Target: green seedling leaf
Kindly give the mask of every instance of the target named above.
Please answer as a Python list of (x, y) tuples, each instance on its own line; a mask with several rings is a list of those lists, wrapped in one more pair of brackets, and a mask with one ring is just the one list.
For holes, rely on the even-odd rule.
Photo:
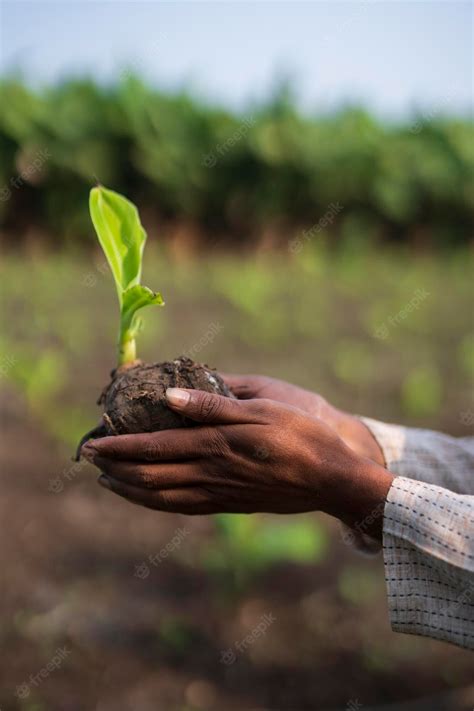
[(136, 285), (127, 289), (123, 294), (121, 321), (122, 328), (126, 329), (133, 330), (134, 334), (138, 333), (140, 326), (140, 322), (136, 316), (136, 312), (141, 308), (148, 305), (163, 305), (164, 303), (161, 294), (154, 292), (147, 287), (140, 285)]
[(120, 306), (119, 365), (135, 360), (136, 356), (135, 338), (141, 327), (141, 321), (135, 313), (146, 305), (163, 305), (164, 302), (160, 294), (140, 284), (143, 253), (146, 237), (146, 233), (141, 223), (137, 208), (128, 199), (113, 191), (100, 186), (91, 189), (90, 200), (90, 213), (97, 235), (110, 267), (115, 281)]
[(120, 303), (122, 303), (123, 292), (130, 287), (139, 284), (141, 276), (141, 270), (143, 251), (146, 239), (146, 232), (141, 224), (137, 208), (128, 199), (113, 191), (101, 186), (91, 189), (90, 198), (90, 213), (97, 235), (110, 267), (114, 278)]
[(123, 314), (122, 318), (125, 320), (133, 317), (136, 311), (144, 306), (153, 304), (162, 305), (164, 304), (161, 294), (153, 291), (147, 287), (141, 285), (137, 285), (127, 289), (123, 295)]

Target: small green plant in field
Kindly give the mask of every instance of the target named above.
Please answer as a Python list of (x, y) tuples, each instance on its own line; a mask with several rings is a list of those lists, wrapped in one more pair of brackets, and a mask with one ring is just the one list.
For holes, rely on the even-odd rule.
[(82, 437), (76, 450), (76, 459), (80, 459), (83, 442), (102, 436), (156, 431), (184, 426), (183, 418), (168, 407), (166, 400), (166, 390), (184, 382), (189, 387), (230, 396), (230, 391), (219, 374), (185, 356), (150, 364), (136, 359), (136, 337), (142, 325), (137, 313), (142, 307), (155, 304), (163, 305), (162, 295), (140, 284), (143, 253), (146, 235), (136, 208), (130, 201), (113, 191), (98, 186), (92, 189), (90, 196), (90, 214), (98, 237), (114, 277), (120, 308), (120, 324), (118, 344), (118, 366), (112, 371), (110, 382), (102, 391), (99, 402), (104, 407), (100, 423)]
[(89, 204), (92, 221), (100, 243), (112, 272), (115, 282), (120, 308), (120, 323), (118, 347), (118, 364), (123, 365), (136, 360), (136, 337), (141, 327), (141, 321), (136, 312), (147, 305), (164, 305), (162, 295), (140, 284), (143, 254), (147, 235), (141, 223), (136, 206), (122, 195), (98, 185), (91, 190)]

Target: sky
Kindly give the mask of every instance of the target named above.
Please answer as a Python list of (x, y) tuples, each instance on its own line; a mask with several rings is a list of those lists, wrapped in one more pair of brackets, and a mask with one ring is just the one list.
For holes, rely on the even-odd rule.
[(473, 6), (470, 2), (418, 0), (353, 0), (349, 2), (289, 1), (225, 2), (173, 1), (61, 0), (57, 2), (0, 0), (0, 74), (19, 69), (34, 83), (51, 82), (72, 75), (89, 74), (104, 82), (112, 79), (127, 67), (144, 73), (151, 82), (165, 88), (189, 87), (198, 95), (234, 108), (244, 108), (247, 103), (262, 100), (274, 89), (279, 77), (292, 78), (299, 103), (309, 111), (326, 111), (346, 103), (362, 103), (383, 116), (399, 117), (415, 111), (467, 114), (473, 101)]

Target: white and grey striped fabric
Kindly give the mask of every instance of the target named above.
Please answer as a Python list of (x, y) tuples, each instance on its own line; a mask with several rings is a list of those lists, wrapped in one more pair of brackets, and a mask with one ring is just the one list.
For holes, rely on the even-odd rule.
[(455, 438), (436, 432), (381, 423), (367, 418), (362, 419), (382, 448), (387, 469), (396, 476), (390, 489), (384, 509), (383, 550), (391, 626), (395, 631), (432, 637), (474, 650), (474, 437)]

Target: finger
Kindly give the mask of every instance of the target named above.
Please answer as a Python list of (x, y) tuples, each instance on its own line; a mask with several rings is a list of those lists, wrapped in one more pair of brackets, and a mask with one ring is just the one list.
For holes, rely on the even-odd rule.
[(176, 488), (202, 484), (208, 482), (209, 478), (204, 475), (201, 466), (198, 462), (184, 462), (169, 464), (150, 465), (116, 459), (108, 459), (101, 457), (97, 457), (94, 464), (106, 475), (131, 485), (149, 489), (153, 488), (157, 489)]
[(262, 386), (262, 376), (254, 375), (224, 374), (220, 374), (228, 386), (237, 397), (241, 399), (249, 399), (257, 397), (258, 393)]
[(177, 411), (195, 421), (219, 424), (254, 423), (256, 424), (266, 422), (265, 411), (272, 406), (270, 401), (264, 400), (241, 401), (202, 391), (176, 388), (167, 388), (166, 395), (168, 404), (173, 410)]
[(84, 444), (88, 441), (106, 435), (106, 430), (104, 425), (103, 418), (101, 418), (97, 426), (88, 431), (81, 439), (78, 444), (76, 450), (75, 457), (75, 461), (79, 461), (81, 456), (81, 450)]
[(116, 459), (146, 461), (169, 461), (193, 459), (201, 455), (204, 451), (204, 443), (212, 447), (217, 435), (208, 428), (180, 428), (157, 432), (111, 436), (88, 442), (82, 449), (82, 455), (94, 464), (97, 457), (104, 457), (108, 459)]
[(206, 491), (195, 488), (169, 489), (165, 491), (152, 491), (148, 489), (127, 484), (107, 476), (101, 475), (97, 481), (100, 485), (105, 488), (135, 504), (156, 510), (193, 515), (198, 514), (203, 515), (217, 512), (217, 508), (211, 497)]

